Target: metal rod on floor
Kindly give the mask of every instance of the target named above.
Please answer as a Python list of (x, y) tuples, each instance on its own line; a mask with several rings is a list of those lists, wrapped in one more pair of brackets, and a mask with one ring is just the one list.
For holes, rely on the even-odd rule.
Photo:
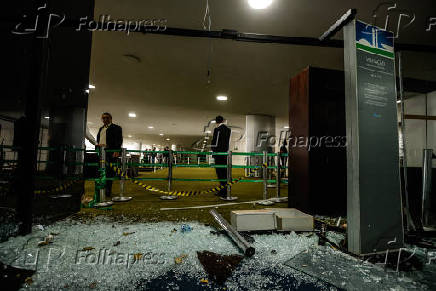
[(218, 224), (225, 230), (227, 234), (244, 253), (246, 256), (250, 257), (254, 255), (255, 253), (255, 248), (242, 237), (215, 209), (211, 209), (210, 213)]

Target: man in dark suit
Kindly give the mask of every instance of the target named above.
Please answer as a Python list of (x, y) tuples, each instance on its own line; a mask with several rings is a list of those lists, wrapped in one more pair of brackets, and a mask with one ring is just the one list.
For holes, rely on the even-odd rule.
[[(103, 147), (108, 150), (120, 150), (123, 143), (122, 128), (117, 125), (112, 123), (112, 115), (106, 112), (102, 114), (102, 118), (103, 126), (99, 130), (97, 137), (97, 147)], [(117, 152), (113, 153), (106, 153), (106, 161), (110, 162), (115, 162), (120, 155), (120, 153)], [(110, 198), (112, 190), (112, 180), (106, 180), (106, 197)], [(106, 167), (106, 176), (109, 178), (116, 176), (114, 172), (110, 167)]]
[[(217, 125), (218, 126), (214, 129), (213, 138), (211, 144), (212, 152), (228, 152), (229, 148), (229, 144), (231, 132), (231, 129), (227, 127), (224, 123), (224, 118), (221, 116), (217, 116), (215, 120)], [(214, 155), (215, 165), (227, 165), (227, 156), (223, 155)], [(215, 168), (218, 179), (227, 179), (227, 168)], [(227, 196), (227, 188), (220, 190), (216, 195), (218, 196), (225, 197)], [(223, 181), (219, 183), (224, 186), (227, 183)]]

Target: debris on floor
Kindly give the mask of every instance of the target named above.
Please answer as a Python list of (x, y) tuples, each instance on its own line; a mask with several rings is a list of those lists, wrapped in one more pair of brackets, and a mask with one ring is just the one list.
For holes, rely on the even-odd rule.
[(51, 235), (47, 235), (44, 239), (43, 241), (38, 242), (38, 246), (45, 246), (51, 243), (52, 243), (54, 236), (50, 234)]
[[(30, 270), (28, 274), (22, 274), (18, 283), (27, 290), (58, 290), (68, 286), (68, 290), (83, 290), (90, 289), (90, 284), (95, 282), (95, 290), (213, 290), (225, 288), (231, 290), (284, 290), (302, 289), (311, 290), (334, 290), (336, 285), (343, 289), (342, 282), (347, 281), (345, 286), (359, 286), (359, 289), (369, 290), (376, 286), (378, 290), (436, 289), (434, 277), (436, 269), (436, 261), (426, 249), (417, 249), (415, 256), (423, 262), (422, 271), (417, 271), (413, 268), (409, 271), (392, 272), (377, 265), (353, 258), (339, 251), (333, 250), (327, 241), (326, 246), (318, 246), (319, 237), (315, 235), (290, 233), (252, 234), (256, 253), (251, 257), (246, 257), (232, 267), (230, 274), (220, 274), (218, 269), (217, 280), (204, 267), (202, 261), (212, 265), (222, 256), (226, 258), (238, 253), (239, 248), (226, 236), (213, 234), (214, 228), (197, 222), (188, 222), (195, 231), (183, 233), (177, 231), (171, 236), (167, 235), (175, 228), (180, 229), (180, 223), (165, 222), (151, 223), (114, 222), (98, 218), (91, 222), (66, 219), (46, 226), (44, 232), (36, 229), (30, 235), (10, 237), (8, 241), (0, 243), (0, 261), (7, 266), (19, 269)], [(37, 242), (51, 233), (59, 233), (47, 247), (38, 247)], [(344, 240), (344, 234), (327, 231), (326, 236), (330, 242), (338, 242)], [(336, 281), (330, 283), (320, 279), (326, 276), (321, 272), (336, 274), (340, 276)], [(301, 253), (314, 260), (312, 264), (305, 261), (295, 261)], [(323, 271), (315, 269), (311, 265), (324, 261), (332, 263), (323, 266)], [(24, 280), (28, 277), (32, 278), (32, 284), (25, 287)], [(175, 258), (185, 255), (181, 264), (175, 263)], [(135, 235), (125, 236), (121, 235), (124, 231), (135, 232)], [(287, 265), (293, 259), (297, 268)], [(402, 261), (406, 260), (412, 253), (406, 253)], [(203, 251), (216, 253), (208, 256)], [(120, 241), (119, 245), (114, 248), (114, 242)], [(207, 279), (209, 283), (201, 282), (202, 278)], [(199, 258), (197, 252), (202, 253)]]
[(192, 227), (191, 226), (187, 224), (183, 224), (182, 226), (181, 224), (181, 232), (183, 233), (192, 231)]
[(183, 261), (187, 256), (188, 255), (184, 254), (183, 255), (176, 257), (174, 260), (176, 264), (181, 264)]
[(0, 272), (1, 286), (2, 290), (18, 290), (22, 284), (31, 285), (33, 281), (32, 277), (35, 272), (34, 270), (30, 270), (19, 268), (14, 267), (0, 262)]
[(244, 257), (240, 255), (222, 255), (207, 251), (202, 252), (197, 252), (197, 256), (204, 269), (209, 276), (209, 278), (213, 280), (217, 283), (221, 285), (231, 276), (233, 272), (238, 266)]

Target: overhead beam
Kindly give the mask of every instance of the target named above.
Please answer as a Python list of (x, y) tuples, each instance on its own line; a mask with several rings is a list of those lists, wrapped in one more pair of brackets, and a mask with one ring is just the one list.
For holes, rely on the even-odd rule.
[(405, 120), (406, 119), (423, 120), (431, 120), (435, 121), (436, 120), (436, 116), (432, 116), (418, 115), (406, 115), (408, 114), (404, 115)]
[[(339, 48), (343, 48), (344, 44), (343, 40), (333, 39), (326, 39), (322, 42), (319, 38), (308, 37), (278, 36), (274, 35), (251, 33), (246, 33), (231, 29), (216, 30), (212, 31), (203, 30), (168, 27), (163, 31), (146, 31), (144, 27), (139, 30), (135, 30), (135, 25), (131, 24), (131, 33), (137, 32), (145, 34), (153, 34), (174, 36), (206, 38), (227, 39), (244, 42), (267, 43), (273, 43), (293, 45)], [(428, 45), (396, 43), (395, 48), (396, 51), (409, 51), (435, 53), (436, 51), (436, 46)], [(2, 31), (12, 31), (17, 23), (21, 22), (20, 18), (13, 18), (16, 20), (8, 19), (4, 19), (0, 20), (0, 26)], [(66, 19), (57, 29), (64, 27), (75, 28), (73, 29), (79, 28), (80, 20), (76, 19)], [(99, 21), (97, 26), (100, 30), (107, 25)]]

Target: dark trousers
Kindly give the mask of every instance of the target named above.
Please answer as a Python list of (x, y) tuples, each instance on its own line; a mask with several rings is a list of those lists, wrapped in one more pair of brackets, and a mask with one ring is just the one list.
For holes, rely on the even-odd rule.
[[(111, 197), (112, 189), (112, 180), (106, 180), (106, 185), (105, 190), (106, 188), (106, 192), (105, 194), (107, 198), (110, 198)], [(116, 176), (116, 174), (112, 168), (108, 165), (106, 165), (106, 177), (108, 178), (112, 178)], [(108, 163), (115, 163), (117, 162), (117, 158), (115, 158), (111, 155), (114, 153), (107, 153), (106, 159)]]
[[(223, 179), (227, 180), (227, 168), (215, 168), (217, 177), (219, 179)], [(215, 165), (226, 165), (227, 167), (227, 156), (223, 156), (219, 155), (221, 156), (214, 156), (215, 161)], [(219, 191), (218, 195), (223, 196), (227, 196), (227, 187), (226, 187), (223, 189)], [(226, 181), (221, 181), (220, 183), (222, 187), (228, 183)]]

